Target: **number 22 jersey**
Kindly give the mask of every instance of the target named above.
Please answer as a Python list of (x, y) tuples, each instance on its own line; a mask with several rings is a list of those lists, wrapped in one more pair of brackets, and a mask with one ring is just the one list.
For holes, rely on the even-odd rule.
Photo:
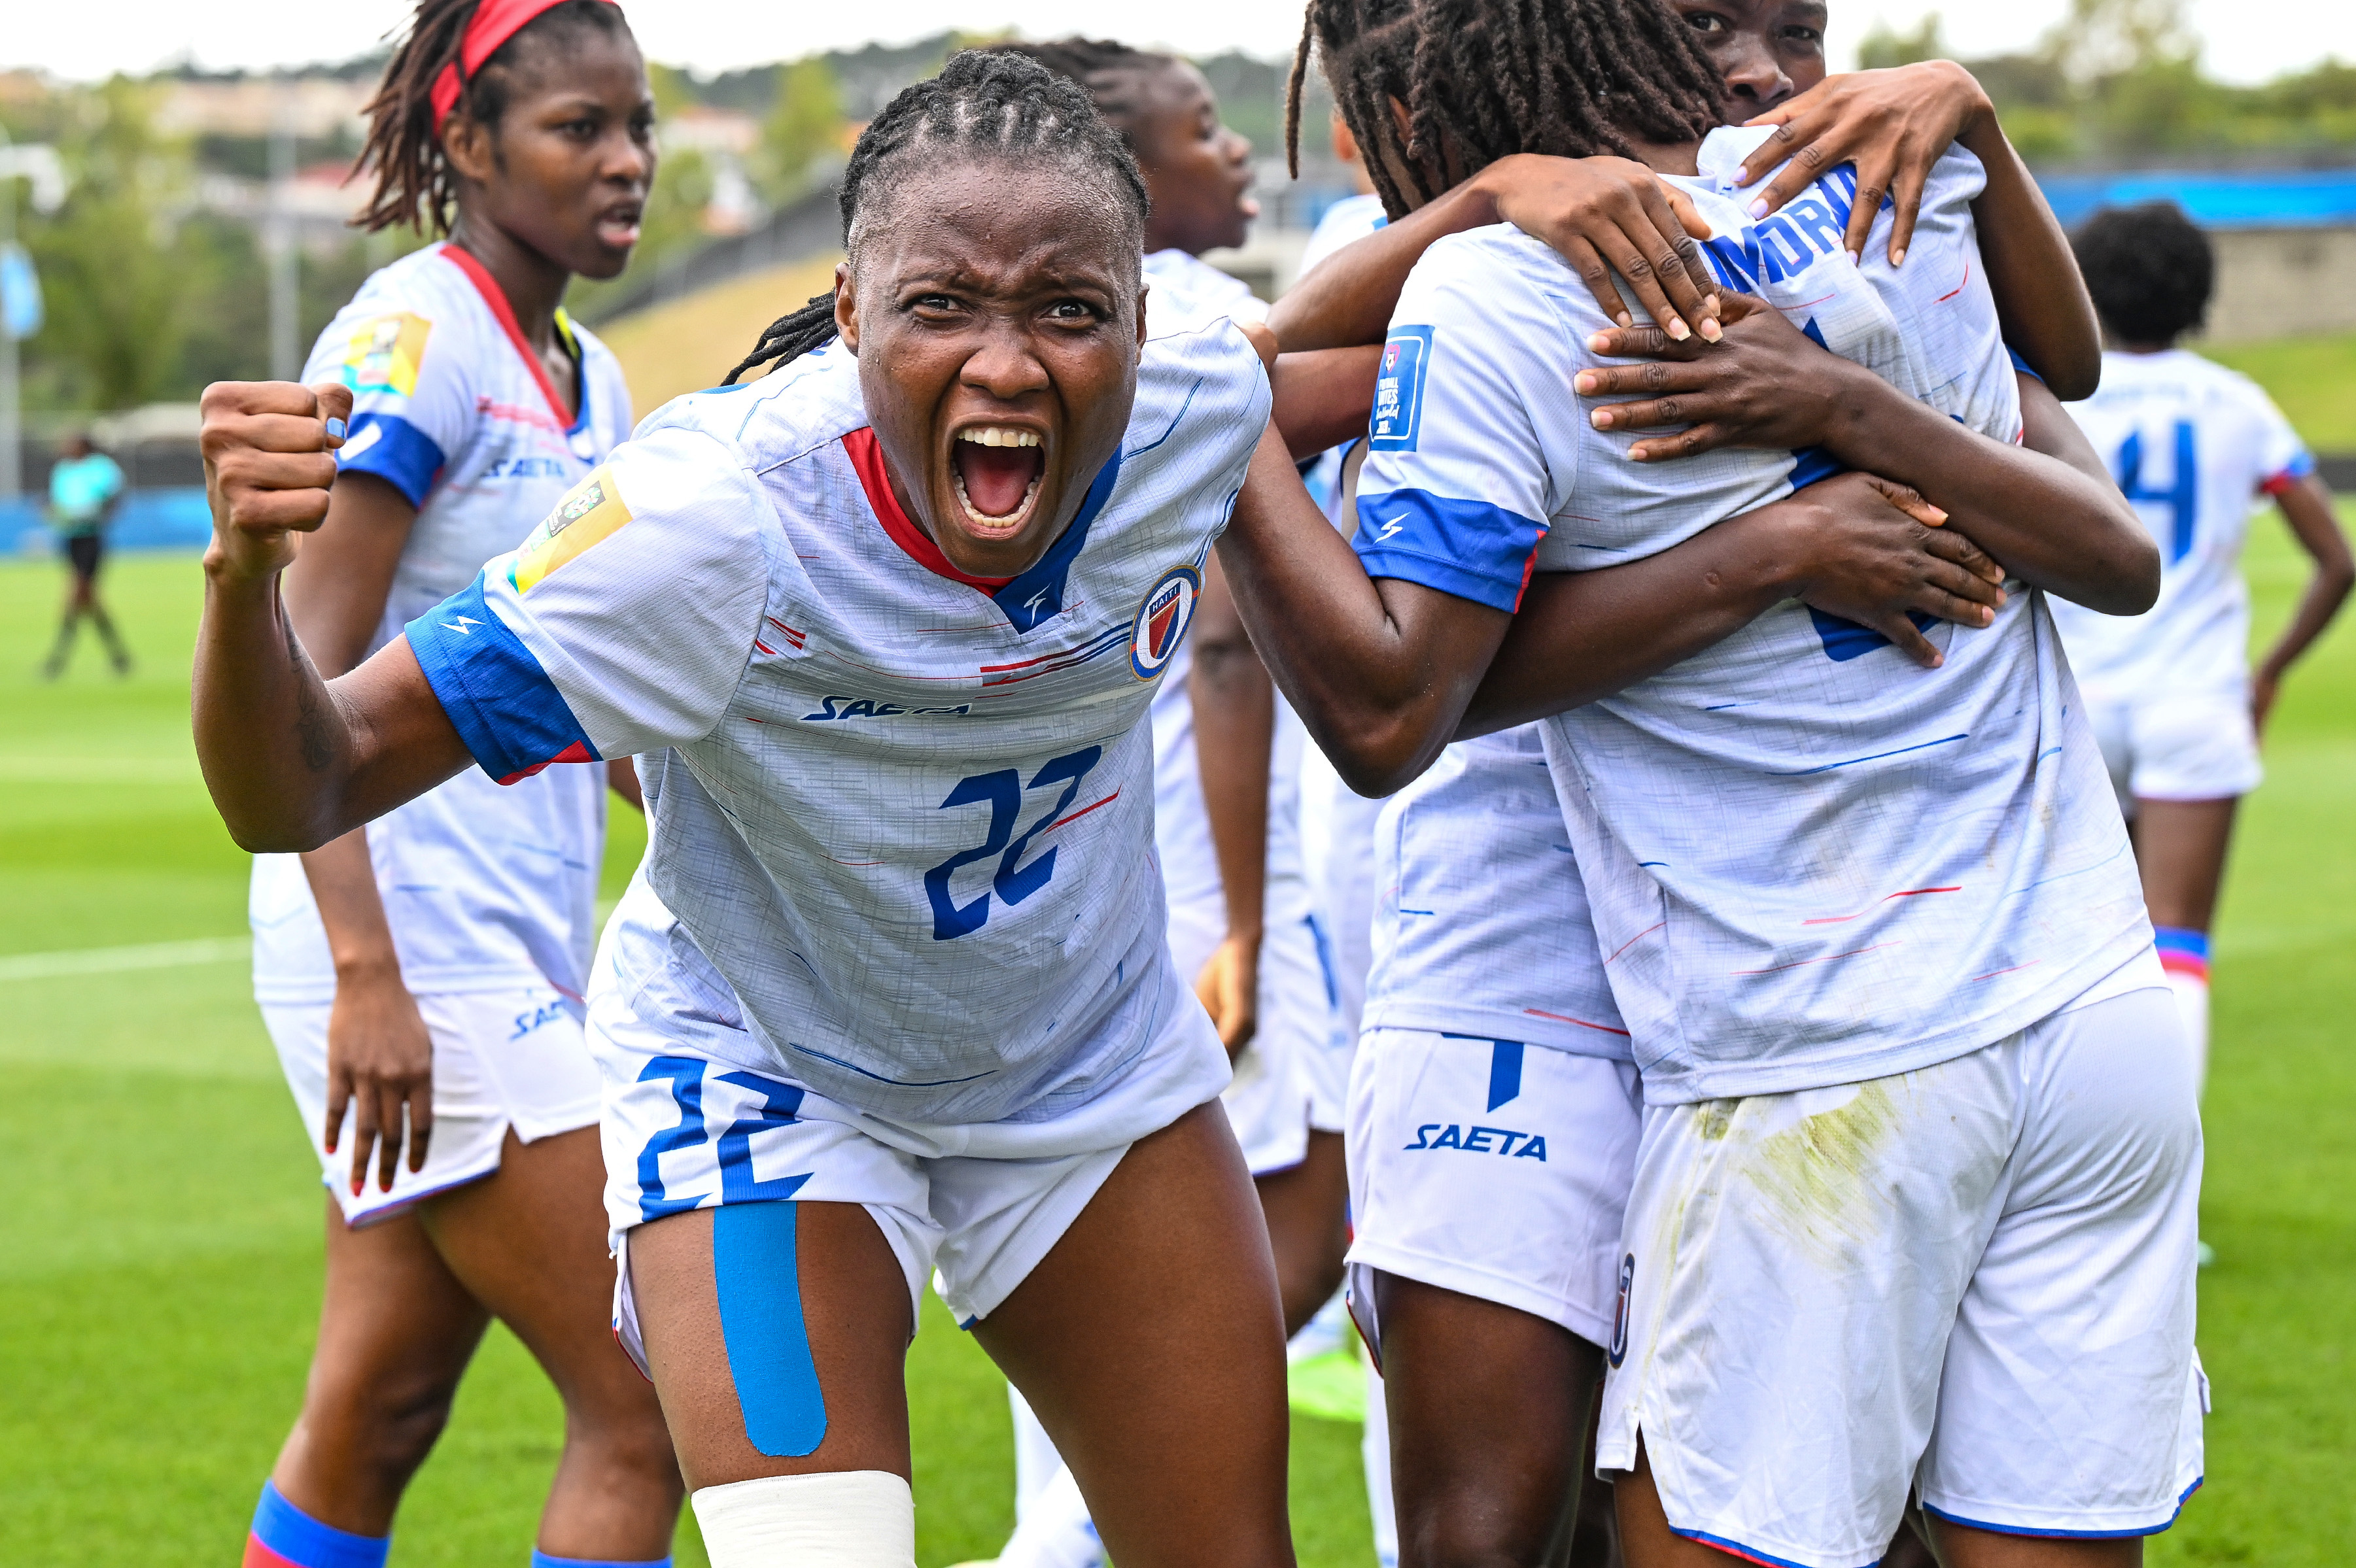
[(1146, 709), (1191, 620), (1206, 550), (1226, 524), (1270, 405), (1261, 362), (1238, 328), (1227, 323), (1148, 345), (1120, 452), (1093, 478), (1076, 519), (1035, 566), (1003, 585), (962, 577), (895, 504), (862, 400), (857, 360), (834, 346), (745, 388), (692, 395), (659, 411), (524, 544), (407, 631), (426, 677), (483, 771), (504, 780), (562, 759), (639, 754), (651, 831), (644, 878), (690, 938), (716, 999), (741, 1011), (751, 1070), (787, 1076), (864, 1112), (937, 1125), (1048, 1115), (1113, 1078), (1188, 997), (1168, 981), (1162, 887), (1152, 859), (1153, 754)]
[[(1591, 906), (1602, 961), (1654, 1104), (1775, 1093), (1898, 1073), (1964, 1054), (2043, 1019), (2140, 954), (2152, 941), (2126, 837), (2041, 594), (2018, 584), (1988, 630), (1925, 625), (1946, 662), (1924, 671), (1875, 633), (1786, 601), (1719, 644), (1612, 697), (1545, 721), (1547, 752)], [(1511, 610), (1531, 570), (1587, 570), (1646, 558), (1837, 469), (1819, 454), (1730, 449), (1650, 465), (1627, 456), (1635, 435), (1592, 429), (1572, 379), (1598, 361), (1586, 340), (1609, 325), (1574, 273), (1543, 243), (1501, 226), (1444, 238), (1427, 252), (1402, 290), (1379, 376), (1370, 457), (1360, 481), (1358, 550), (1365, 569)], [(1718, 232), (1704, 247), (1723, 284), (1761, 294), (1816, 341), (1987, 437), (2019, 438), (2017, 387), (1980, 263), (1968, 203), (1984, 183), (1976, 159), (1953, 149), (1933, 168), (1905, 268), (1888, 267), (1884, 214), (1856, 263), (1840, 245), (1852, 184), (1837, 170), (1762, 224), (1748, 221), (1730, 176), (1764, 132), (1719, 130), (1701, 145), (1698, 176), (1676, 180)]]

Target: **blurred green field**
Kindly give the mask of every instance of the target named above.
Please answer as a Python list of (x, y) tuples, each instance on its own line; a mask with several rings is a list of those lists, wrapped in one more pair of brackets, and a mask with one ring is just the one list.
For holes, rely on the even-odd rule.
[[(123, 559), (108, 581), (142, 665), (128, 683), (105, 677), (92, 648), (56, 688), (31, 678), (52, 624), (59, 574), (47, 563), (0, 565), (0, 1564), (139, 1565), (233, 1561), (259, 1485), (296, 1405), (317, 1306), (321, 1203), (315, 1169), (250, 999), (239, 952), (246, 863), (211, 816), (187, 744), (187, 666), (198, 585), (192, 558)], [(2346, 1039), (2356, 1007), (2356, 841), (2346, 818), (2356, 784), (2356, 642), (2342, 631), (2293, 680), (2270, 741), (2270, 779), (2247, 813), (2216, 950), (2216, 1039), (2203, 1230), (2221, 1259), (2202, 1278), (2202, 1351), (2216, 1389), (2207, 1488), (2149, 1553), (2155, 1563), (2340, 1564), (2356, 1532), (2356, 1063)], [(514, 1342), (494, 1332), (402, 1518), (394, 1562), (404, 1565), (521, 1563), (560, 1434), (557, 1403)], [(921, 1563), (931, 1568), (993, 1551), (1011, 1520), (1011, 1453), (1001, 1386), (978, 1350), (934, 1309), (910, 1359)], [(1302, 1563), (1321, 1568), (1370, 1563), (1353, 1426), (1297, 1421), (1292, 1486)], [(2302, 574), (2279, 526), (2265, 522), (2249, 560), (2263, 628), (2277, 624)], [(226, 940), (146, 956), (171, 963), (67, 975), (47, 954)], [(626, 819), (607, 868), (616, 887), (638, 848)], [(680, 1562), (703, 1562), (688, 1526)]]

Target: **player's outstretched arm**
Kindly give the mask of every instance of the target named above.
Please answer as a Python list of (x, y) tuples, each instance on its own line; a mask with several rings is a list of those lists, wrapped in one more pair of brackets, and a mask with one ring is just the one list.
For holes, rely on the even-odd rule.
[(1517, 154), (1496, 161), (1425, 206), (1334, 252), (1295, 284), (1272, 308), (1269, 319), (1286, 352), (1382, 344), (1405, 279), (1430, 244), (1449, 234), (1506, 220), (1552, 245), (1577, 271), (1609, 318), (1630, 324), (1632, 308), (1615, 285), (1615, 271), (1636, 297), (1635, 304), (1674, 337), (1716, 336), (1718, 291), (1696, 241), (1710, 232), (1679, 197), (1640, 163), (1614, 157), (1575, 159)]
[(1304, 489), (1281, 434), (1272, 422), (1257, 449), (1218, 554), (1243, 622), (1269, 672), (1344, 781), (1362, 795), (1387, 795), (1419, 774), (1448, 743), (1510, 620), (1508, 613), (1396, 578), (1369, 579), (1350, 544), (1330, 525)]
[(1275, 716), (1272, 681), (1254, 650), (1215, 557), (1207, 565), (1190, 636), (1189, 692), (1201, 792), (1226, 904), (1226, 933), (1194, 981), (1231, 1057), (1240, 1052), (1256, 1034), (1258, 962), (1264, 933), (1269, 794)]
[[(1638, 462), (1663, 462), (1729, 446), (1796, 449), (1821, 445), (1844, 463), (1912, 486), (1947, 512), (1956, 527), (2024, 581), (2103, 613), (2140, 614), (2158, 597), (2160, 566), (2156, 544), (2088, 448), (2070, 462), (1984, 437), (1892, 388), (1869, 370), (1822, 350), (1773, 309), (1749, 296), (1731, 297), (1725, 341), (1716, 345), (1673, 344), (1655, 328), (1612, 329), (1594, 335), (1589, 347), (1605, 357), (1647, 357), (1651, 362), (1581, 370), (1573, 388), (1583, 398), (1637, 397), (1639, 401), (1596, 408), (1590, 417), (1600, 429), (1643, 430), (1684, 423), (1683, 432), (1644, 440), (1630, 450)], [(2024, 410), (2045, 409), (2030, 424), (2031, 436), (2066, 448), (2072, 440), (2051, 421), (2069, 422), (2048, 389), (2027, 376), (2021, 379)]]
[(1269, 366), (1274, 421), (1295, 458), (1306, 458), (1365, 434), (1371, 413), (1381, 345), (1283, 354)]
[(2329, 491), (2319, 478), (2310, 474), (2297, 479), (2276, 494), (2276, 505), (2315, 568), (2292, 619), (2252, 676), (2251, 702), (2254, 720), (2263, 731), (2285, 674), (2336, 617), (2356, 582), (2356, 560), (2351, 559), (2349, 540), (2337, 517)]
[(2090, 397), (2100, 379), (2101, 344), (2093, 305), (2063, 231), (2006, 134), (1989, 99), (1969, 72), (1953, 61), (1933, 60), (1899, 68), (1837, 75), (1747, 123), (1775, 128), (1744, 163), (1740, 183), (1750, 186), (1784, 165), (1748, 205), (1754, 219), (1779, 208), (1828, 170), (1847, 161), (1855, 165), (1858, 187), (1845, 242), (1853, 255), (1860, 255), (1885, 194), (1894, 203), (1889, 253), (1893, 266), (1903, 262), (1931, 169), (1952, 143), (1959, 142), (1979, 158), (1987, 173), (1987, 187), (1973, 204), (1982, 256), (2008, 342), (2064, 400)]
[(397, 639), (354, 672), (331, 683), (322, 679), (290, 627), (280, 579), (298, 550), (298, 535), (315, 530), (325, 517), (350, 394), (338, 385), (307, 388), (289, 383), (219, 383), (206, 390), (201, 440), (216, 535), (205, 557), (205, 607), (197, 642), (193, 704), (195, 740), (209, 788), (235, 841), (252, 851), (310, 850), (457, 773), (471, 760), (403, 640)]
[(1942, 656), (1907, 615), (1913, 611), (1974, 628), (1985, 627), (2005, 600), (2002, 569), (1915, 492), (1885, 479), (1852, 472), (1807, 486), (1792, 496), (1730, 518), (1645, 560), (1588, 571), (1536, 576), (1456, 734), (1463, 739), (1528, 722), (1606, 697), (1714, 645), (1778, 603), (1792, 598), (1879, 632), (1923, 667), (1938, 667)]

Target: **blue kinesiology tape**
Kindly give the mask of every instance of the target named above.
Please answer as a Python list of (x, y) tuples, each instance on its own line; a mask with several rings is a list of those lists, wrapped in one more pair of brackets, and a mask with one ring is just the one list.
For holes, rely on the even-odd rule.
[(634, 1560), (583, 1559), (555, 1556), (535, 1549), (530, 1559), (530, 1568), (672, 1568), (672, 1559), (669, 1556), (653, 1560)]
[(798, 1204), (787, 1200), (721, 1205), (714, 1212), (712, 1237), (714, 1275), (724, 1341), (749, 1442), (763, 1455), (778, 1457), (805, 1457), (821, 1445), (828, 1419), (806, 1328), (799, 1291), (797, 1241)]

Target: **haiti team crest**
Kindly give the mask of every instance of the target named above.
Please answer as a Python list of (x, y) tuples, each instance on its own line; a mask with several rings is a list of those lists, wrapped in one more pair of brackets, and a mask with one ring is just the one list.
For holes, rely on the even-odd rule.
[(1194, 613), (1201, 588), (1201, 575), (1194, 567), (1174, 567), (1162, 577), (1145, 595), (1133, 623), (1130, 654), (1133, 672), (1141, 679), (1153, 679), (1164, 669), (1180, 645)]

